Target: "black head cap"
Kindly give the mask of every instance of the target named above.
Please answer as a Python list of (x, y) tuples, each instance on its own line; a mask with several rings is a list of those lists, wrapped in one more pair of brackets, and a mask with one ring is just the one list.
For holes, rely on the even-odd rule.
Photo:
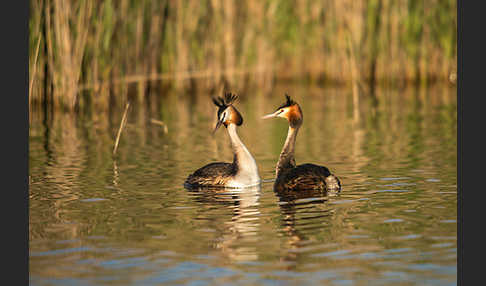
[(278, 110), (282, 108), (289, 107), (295, 104), (296, 104), (296, 102), (292, 100), (288, 94), (286, 92), (285, 96), (286, 98), (286, 102), (284, 103), (275, 110)]
[(220, 118), (221, 113), (229, 107), (231, 106), (231, 107), (235, 112), (235, 123), (239, 126), (243, 123), (243, 119), (241, 115), (238, 111), (233, 105), (233, 104), (237, 99), (238, 97), (239, 96), (230, 92), (226, 92), (228, 93), (224, 93), (223, 97), (212, 98), (213, 102), (217, 107), (218, 105), (218, 118)]

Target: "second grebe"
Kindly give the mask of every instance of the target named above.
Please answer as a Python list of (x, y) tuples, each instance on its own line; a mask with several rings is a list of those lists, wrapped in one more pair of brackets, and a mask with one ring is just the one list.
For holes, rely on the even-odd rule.
[(236, 132), (236, 127), (242, 125), (243, 119), (241, 115), (233, 105), (234, 101), (238, 98), (236, 94), (226, 93), (223, 98), (219, 97), (213, 100), (214, 104), (218, 107), (218, 120), (213, 133), (223, 124), (226, 128), (229, 135), (234, 155), (233, 163), (217, 162), (209, 164), (197, 170), (186, 178), (185, 185), (192, 188), (207, 187), (216, 187), (239, 188), (254, 186), (260, 184), (260, 179), (256, 162), (248, 150), (242, 142)]
[(294, 191), (314, 189), (324, 191), (332, 190), (337, 191), (341, 189), (341, 184), (338, 178), (332, 174), (327, 167), (311, 164), (302, 164), (297, 166), (295, 162), (294, 153), (296, 138), (298, 132), (303, 122), (303, 113), (298, 103), (294, 101), (286, 94), (286, 102), (279, 107), (274, 113), (264, 116), (263, 119), (269, 118), (280, 117), (287, 119), (289, 123), (289, 128), (287, 137), (279, 158), (276, 168), (276, 180), (274, 186), (275, 191)]

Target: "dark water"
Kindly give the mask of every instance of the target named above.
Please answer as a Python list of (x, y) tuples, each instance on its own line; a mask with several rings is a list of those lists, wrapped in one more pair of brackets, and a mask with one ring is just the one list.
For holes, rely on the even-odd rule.
[[(223, 127), (212, 137), (216, 110), (207, 95), (172, 94), (148, 105), (132, 104), (115, 160), (112, 155), (114, 142), (123, 111), (123, 107), (106, 113), (81, 113), (76, 117), (58, 112), (47, 115), (40, 111), (31, 112), (29, 147), (29, 233), (29, 268), (31, 285), (354, 285), (456, 285), (457, 272), (456, 88), (440, 86), (427, 89), (378, 90), (376, 107), (369, 98), (361, 98), (357, 109), (353, 109), (353, 97), (347, 89), (325, 89), (307, 86), (278, 86), (270, 96), (255, 91), (244, 94), (236, 105), (244, 117), (244, 125), (238, 130), (242, 140), (255, 157), (264, 183), (260, 187), (237, 192), (217, 193), (191, 192), (183, 188), (183, 181), (190, 172), (212, 161), (232, 161), (230, 143)], [(286, 90), (300, 103), (304, 113), (304, 124), (297, 138), (296, 163), (315, 163), (325, 165), (341, 179), (344, 188), (340, 194), (331, 196), (309, 194), (294, 198), (280, 196), (272, 191), (274, 167), (287, 133), (287, 124), (283, 119), (261, 120), (261, 116), (272, 111), (283, 102), (283, 94)], [(151, 118), (167, 123), (167, 134), (162, 126), (152, 123)]]

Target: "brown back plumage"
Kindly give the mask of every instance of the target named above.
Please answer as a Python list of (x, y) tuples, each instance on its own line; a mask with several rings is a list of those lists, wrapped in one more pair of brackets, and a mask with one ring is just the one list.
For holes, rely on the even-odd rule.
[(307, 163), (300, 165), (288, 170), (280, 175), (275, 181), (274, 188), (277, 191), (282, 191), (291, 190), (295, 191), (302, 190), (311, 190), (309, 189), (324, 191), (333, 190), (333, 191), (341, 189), (341, 184), (338, 178), (332, 174), (327, 167)]
[(211, 186), (214, 187), (224, 187), (230, 178), (235, 175), (237, 171), (237, 165), (233, 163), (214, 162), (216, 163), (211, 163), (197, 170), (193, 174), (189, 175), (185, 182), (186, 187), (192, 187), (190, 188), (199, 187)]

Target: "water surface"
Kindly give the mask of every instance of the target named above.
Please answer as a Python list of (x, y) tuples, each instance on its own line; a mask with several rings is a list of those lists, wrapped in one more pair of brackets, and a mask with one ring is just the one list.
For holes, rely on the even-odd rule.
[[(366, 97), (360, 98), (358, 109), (353, 107), (353, 97), (348, 89), (289, 85), (277, 86), (269, 95), (251, 89), (242, 95), (236, 106), (244, 117), (244, 124), (238, 131), (242, 140), (255, 157), (264, 183), (248, 190), (221, 193), (189, 191), (183, 187), (183, 181), (189, 173), (212, 161), (232, 161), (230, 142), (224, 128), (211, 135), (216, 119), (216, 107), (211, 103), (209, 95), (168, 94), (149, 105), (133, 103), (128, 116), (128, 123), (122, 134), (116, 157), (112, 156), (113, 145), (124, 108), (115, 108), (107, 112), (82, 112), (75, 116), (60, 112), (48, 113), (34, 109), (29, 132), (29, 273), (31, 285), (316, 285), (457, 285), (457, 210), (456, 93), (454, 87), (437, 86), (425, 89), (381, 89), (377, 91), (378, 104)], [(283, 92), (289, 92), (304, 110), (304, 123), (297, 139), (296, 162), (325, 165), (342, 180), (343, 188), (341, 194), (329, 196), (314, 193), (291, 197), (274, 193), (272, 187), (275, 165), (287, 133), (287, 124), (283, 119), (261, 120), (260, 116), (274, 111), (283, 101)], [(167, 123), (167, 133), (150, 119)]]

